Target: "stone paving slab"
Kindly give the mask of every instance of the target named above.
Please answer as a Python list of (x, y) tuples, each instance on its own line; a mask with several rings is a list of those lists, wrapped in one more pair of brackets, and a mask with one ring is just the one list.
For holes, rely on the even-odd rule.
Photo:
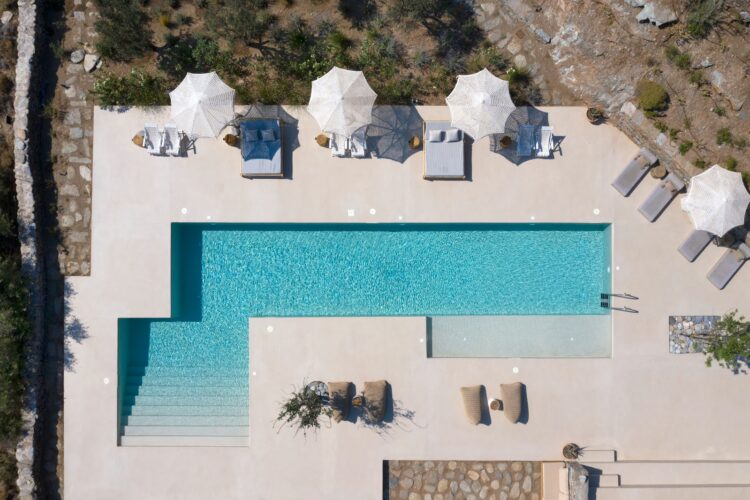
[(542, 491), (542, 462), (495, 461), (491, 462), (477, 461), (418, 461), (392, 460), (385, 463), (388, 480), (384, 493), (385, 500), (469, 500), (473, 499), (502, 500), (540, 500)]
[(669, 351), (673, 354), (702, 353), (704, 349), (704, 342), (699, 339), (692, 338), (691, 335), (705, 333), (713, 329), (716, 323), (720, 320), (721, 316), (669, 316)]

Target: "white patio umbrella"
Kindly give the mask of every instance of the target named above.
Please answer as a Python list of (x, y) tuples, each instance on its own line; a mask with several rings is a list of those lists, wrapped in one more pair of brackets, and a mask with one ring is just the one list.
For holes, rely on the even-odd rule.
[(311, 95), (307, 110), (316, 120), (324, 132), (336, 133), (349, 137), (358, 129), (372, 122), (372, 108), (377, 96), (368, 83), (362, 72), (343, 69), (335, 67), (323, 76), (313, 81)]
[(706, 171), (692, 178), (687, 195), (681, 202), (682, 209), (688, 213), (696, 229), (707, 231), (721, 237), (733, 228), (744, 224), (746, 211), (750, 200), (750, 195), (744, 186), (740, 173), (727, 170), (716, 164)]
[(176, 89), (170, 92), (171, 108), (171, 117), (181, 130), (194, 137), (216, 137), (219, 133), (234, 116), (234, 99), (235, 91), (221, 80), (215, 72), (198, 74), (188, 73)]
[(500, 79), (486, 69), (470, 75), (459, 75), (456, 86), (446, 100), (451, 112), (451, 125), (463, 130), (477, 140), (485, 136), (504, 132), (505, 123), (512, 112), (516, 109), (510, 97), (508, 82)]

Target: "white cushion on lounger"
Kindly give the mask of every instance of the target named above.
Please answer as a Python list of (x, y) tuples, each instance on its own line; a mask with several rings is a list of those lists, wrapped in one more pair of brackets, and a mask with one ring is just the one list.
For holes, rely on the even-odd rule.
[(449, 128), (451, 129), (446, 130), (445, 135), (446, 133), (446, 142), (456, 142), (460, 140), (460, 133), (458, 129), (454, 128)]
[(442, 142), (442, 131), (440, 130), (430, 130), (428, 134), (428, 142)]
[(242, 132), (246, 135), (246, 140), (251, 142), (259, 140), (258, 139), (258, 131), (254, 129), (247, 129)]
[(275, 135), (273, 130), (269, 129), (265, 129), (261, 131), (261, 136), (263, 141), (274, 141), (275, 139)]

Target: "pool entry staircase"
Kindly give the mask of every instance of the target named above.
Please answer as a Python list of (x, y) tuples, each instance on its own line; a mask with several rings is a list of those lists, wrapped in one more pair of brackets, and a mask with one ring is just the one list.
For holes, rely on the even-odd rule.
[[(119, 382), (118, 387), (120, 445), (128, 446), (247, 446), (249, 433), (249, 393), (248, 364), (226, 356), (204, 358), (200, 356), (202, 350), (194, 348), (195, 338), (190, 335), (189, 323), (184, 335), (178, 338), (168, 335), (161, 335), (150, 332), (152, 320), (132, 320), (120, 320), (118, 347)], [(170, 356), (161, 355), (154, 358), (149, 351), (170, 352)]]
[(129, 365), (127, 369), (123, 390), (120, 420), (121, 426), (120, 445), (155, 446), (248, 446), (249, 419), (248, 415), (249, 393), (247, 370), (226, 368), (218, 372), (213, 368), (182, 366), (178, 367), (137, 366)]

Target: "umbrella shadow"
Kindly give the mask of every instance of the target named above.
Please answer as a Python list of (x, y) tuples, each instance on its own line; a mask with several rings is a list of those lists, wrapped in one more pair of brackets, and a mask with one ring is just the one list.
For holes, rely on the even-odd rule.
[[(519, 165), (528, 160), (537, 158), (534, 154), (528, 155), (518, 155), (518, 148), (519, 132), (523, 126), (531, 126), (537, 129), (540, 127), (549, 125), (548, 113), (544, 112), (533, 106), (520, 106), (513, 111), (506, 122), (504, 133), (498, 134), (494, 134), (490, 136), (490, 150), (504, 157), (516, 165)], [(562, 154), (559, 145), (563, 140), (555, 137), (555, 146), (552, 151), (558, 151)]]
[(423, 120), (414, 106), (396, 105), (382, 105), (373, 107), (372, 116), (372, 121), (367, 130), (367, 145), (369, 150), (376, 152), (378, 158), (385, 158), (401, 163), (420, 149), (412, 149), (410, 142), (413, 137), (421, 139), (423, 131)]

